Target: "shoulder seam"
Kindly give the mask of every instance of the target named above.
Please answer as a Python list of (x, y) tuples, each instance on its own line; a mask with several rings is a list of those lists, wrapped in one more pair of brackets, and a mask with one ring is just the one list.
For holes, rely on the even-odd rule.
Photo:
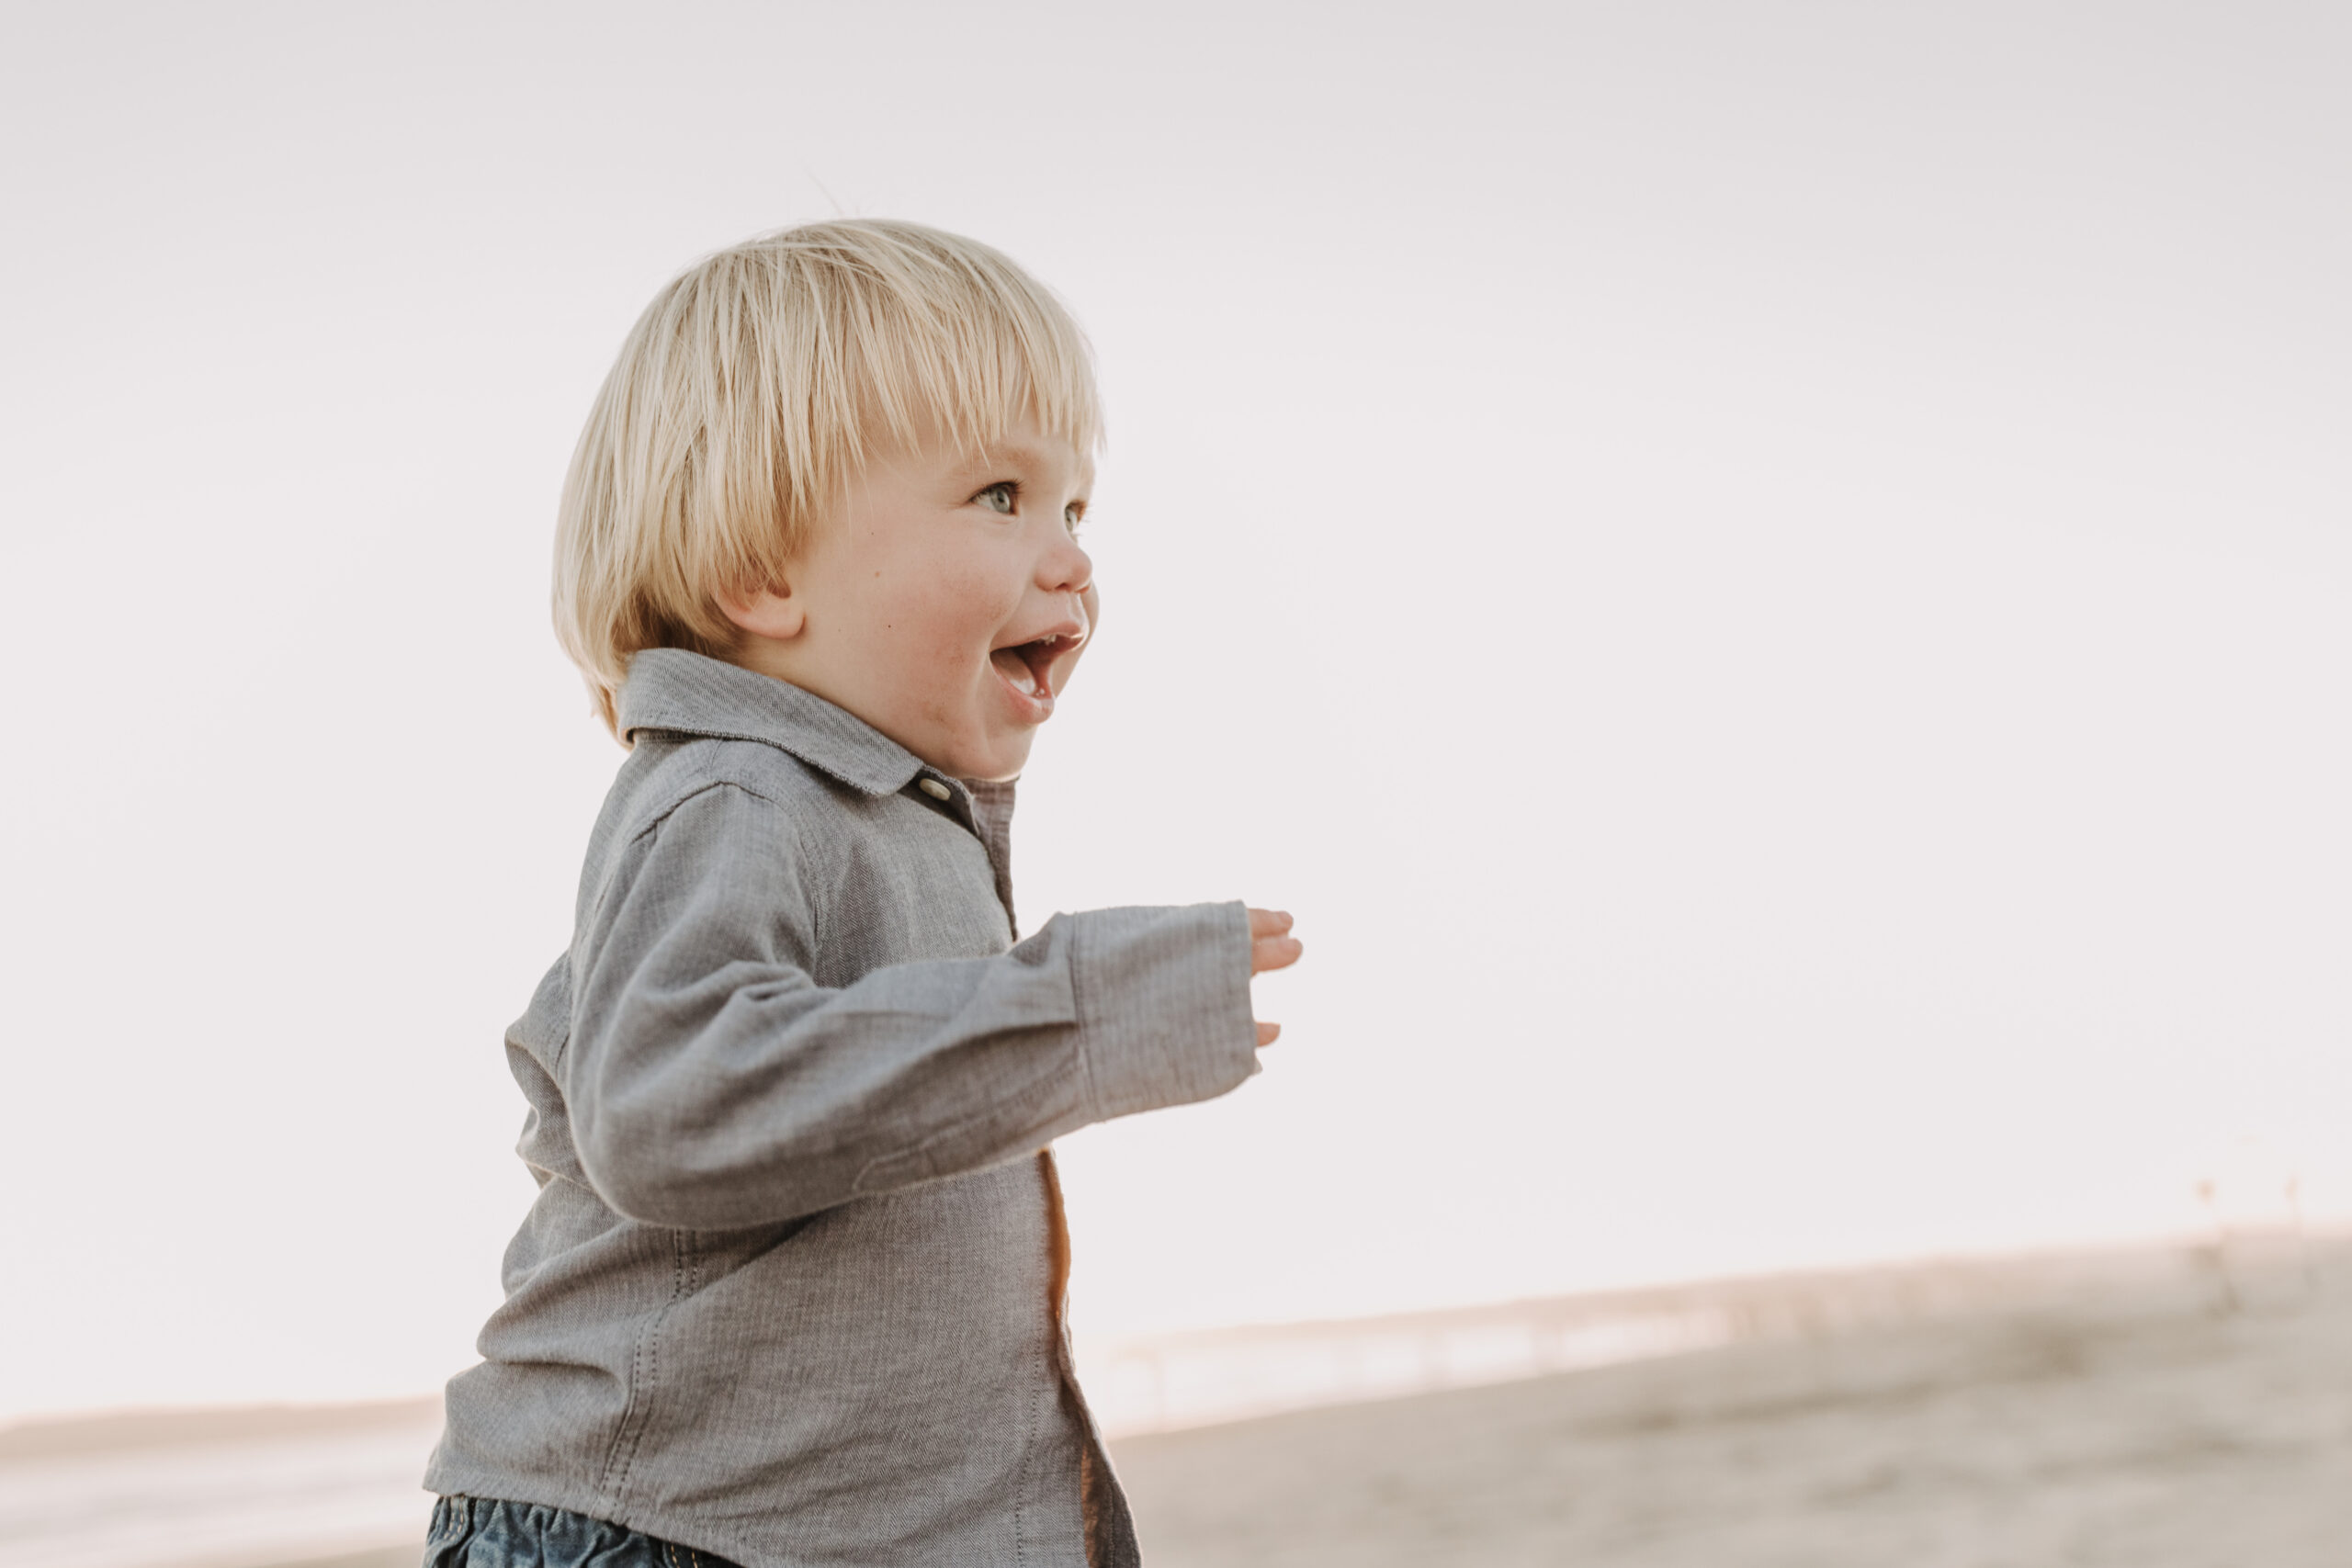
[[(777, 795), (737, 778), (722, 777), (707, 769), (696, 768), (689, 783), (616, 848), (622, 850), (640, 844), (659, 832), (673, 815), (690, 802), (717, 790), (733, 790), (770, 807), (779, 814), (803, 868), (813, 867), (814, 847), (808, 841), (806, 815)], [(822, 897), (810, 897), (808, 907), (812, 946), (821, 952), (824, 940), (825, 911)], [(817, 774), (794, 758), (792, 761), (823, 787)]]
[[(627, 841), (633, 844), (657, 831), (684, 805), (716, 790), (733, 790), (763, 802), (793, 818), (789, 807), (774, 795), (738, 780), (704, 775), (679, 793), (633, 833)], [(795, 820), (795, 836), (797, 837), (797, 824)]]

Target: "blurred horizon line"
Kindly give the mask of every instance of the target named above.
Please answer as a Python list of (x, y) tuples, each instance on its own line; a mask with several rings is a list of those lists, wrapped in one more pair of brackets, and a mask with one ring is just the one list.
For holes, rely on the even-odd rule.
[[(1715, 1346), (2015, 1304), (2019, 1294), (2112, 1284), (2119, 1271), (2146, 1275), (2170, 1268), (2211, 1280), (2217, 1309), (2236, 1310), (2241, 1293), (2237, 1273), (2309, 1272), (2308, 1252), (2352, 1245), (2352, 1218), (2319, 1215), (2295, 1224), (2238, 1224), (2159, 1235), (2008, 1248), (1953, 1249), (1905, 1257), (1683, 1277), (1418, 1309), (1139, 1331), (1073, 1332), (1088, 1392), (1109, 1430), (1127, 1434), (1566, 1371)], [(58, 1454), (288, 1438), (409, 1422), (441, 1405), (438, 1387), (399, 1393), (0, 1409), (0, 1462)], [(1456, 1335), (1455, 1352), (1421, 1350), (1409, 1371), (1361, 1365), (1345, 1390), (1268, 1387), (1263, 1365), (1214, 1380), (1250, 1391), (1238, 1396), (1200, 1398), (1170, 1418), (1165, 1361), (1263, 1354), (1277, 1346), (1411, 1335), (1439, 1345)], [(1559, 1337), (1499, 1353), (1493, 1343), (1462, 1353), (1458, 1337), (1541, 1322)], [(1648, 1321), (1680, 1325), (1676, 1332), (1652, 1337), (1611, 1335), (1611, 1329)], [(1149, 1393), (1135, 1396), (1133, 1368), (1152, 1364)], [(1824, 1316), (1815, 1312), (1826, 1290), (1844, 1304)], [(1874, 1296), (1854, 1292), (1871, 1282), (1887, 1288)], [(1137, 1416), (1139, 1401), (1155, 1406), (1154, 1416)]]

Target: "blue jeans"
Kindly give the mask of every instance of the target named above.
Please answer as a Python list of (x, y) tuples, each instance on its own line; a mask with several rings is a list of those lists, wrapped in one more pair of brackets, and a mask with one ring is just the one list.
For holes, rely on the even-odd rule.
[(712, 1554), (659, 1540), (611, 1523), (558, 1508), (483, 1498), (443, 1496), (435, 1506), (422, 1568), (736, 1568), (735, 1564)]

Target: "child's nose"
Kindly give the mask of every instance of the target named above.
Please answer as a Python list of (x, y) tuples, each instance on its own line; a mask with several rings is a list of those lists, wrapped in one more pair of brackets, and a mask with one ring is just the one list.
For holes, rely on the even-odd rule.
[(1066, 539), (1058, 542), (1041, 563), (1038, 586), (1050, 592), (1083, 593), (1092, 583), (1092, 563), (1088, 554), (1073, 541)]

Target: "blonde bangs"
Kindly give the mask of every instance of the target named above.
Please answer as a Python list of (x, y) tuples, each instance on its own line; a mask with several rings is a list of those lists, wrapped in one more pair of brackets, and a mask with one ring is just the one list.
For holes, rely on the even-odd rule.
[(775, 582), (820, 518), (874, 454), (943, 440), (977, 453), (1024, 417), (1086, 454), (1100, 446), (1102, 424), (1088, 343), (1073, 319), (1052, 295), (1001, 253), (972, 241), (907, 222), (847, 219), (766, 234), (707, 258), (667, 286), (638, 321), (600, 391), (571, 466), (560, 507), (553, 604), (558, 638), (584, 676), (608, 728), (629, 658), (645, 647), (672, 646), (723, 656), (734, 637), (715, 596)]

